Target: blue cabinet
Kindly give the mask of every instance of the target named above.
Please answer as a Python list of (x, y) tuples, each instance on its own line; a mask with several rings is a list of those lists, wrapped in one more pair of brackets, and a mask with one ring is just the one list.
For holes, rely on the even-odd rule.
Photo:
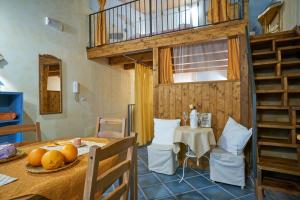
[[(0, 92), (0, 112), (15, 112), (17, 115), (16, 119), (7, 121), (0, 120), (0, 127), (11, 125), (15, 125), (22, 124), (23, 122), (23, 93), (17, 92)], [(22, 133), (16, 133), (18, 134), (10, 135), (6, 135), (0, 136), (0, 144), (7, 143), (11, 143), (20, 142), (24, 139)]]

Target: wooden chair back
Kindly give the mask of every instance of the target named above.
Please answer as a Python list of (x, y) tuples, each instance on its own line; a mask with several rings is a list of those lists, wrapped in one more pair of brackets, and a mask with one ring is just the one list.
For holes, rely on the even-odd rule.
[[(96, 137), (111, 138), (122, 138), (126, 137), (126, 119), (124, 118), (109, 118), (97, 117), (96, 130)], [(101, 126), (103, 126), (104, 125), (121, 125), (121, 130), (119, 131), (105, 130), (101, 130)]]
[[(28, 132), (34, 132), (35, 134), (35, 141), (33, 142), (40, 142), (41, 140), (41, 136), (40, 123), (38, 122), (35, 123), (37, 124), (19, 125), (14, 125), (2, 127), (0, 127), (0, 136), (3, 135), (10, 135), (15, 134), (20, 132), (28, 134)], [(22, 146), (30, 143), (28, 142), (22, 142), (20, 143), (16, 143), (16, 146)]]
[[(91, 200), (95, 199), (95, 194), (101, 195), (103, 200), (127, 200), (129, 191), (133, 191), (133, 178), (132, 174), (134, 173), (134, 164), (136, 160), (136, 144), (137, 136), (135, 132), (133, 135), (117, 141), (107, 145), (103, 147), (91, 146), (89, 153), (88, 168), (87, 170), (84, 191), (84, 200)], [(99, 163), (104, 160), (123, 153), (127, 153), (125, 158), (108, 170), (99, 176), (98, 177), (99, 167)], [(117, 181), (115, 180), (119, 180), (119, 186), (117, 187), (105, 197), (102, 196), (104, 192), (111, 186)]]

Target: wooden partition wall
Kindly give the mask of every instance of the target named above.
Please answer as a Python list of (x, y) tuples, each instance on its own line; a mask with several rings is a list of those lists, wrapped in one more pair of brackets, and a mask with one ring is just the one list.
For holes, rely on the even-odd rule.
[(173, 119), (178, 118), (182, 119), (182, 116), (184, 111), (189, 113), (189, 104), (194, 104), (199, 112), (208, 112), (212, 113), (212, 127), (214, 131), (217, 140), (221, 134), (224, 127), (226, 123), (228, 116), (232, 116), (235, 120), (240, 121), (240, 81), (218, 81), (216, 82), (186, 83), (180, 84), (158, 84), (158, 99), (157, 114), (159, 118)]

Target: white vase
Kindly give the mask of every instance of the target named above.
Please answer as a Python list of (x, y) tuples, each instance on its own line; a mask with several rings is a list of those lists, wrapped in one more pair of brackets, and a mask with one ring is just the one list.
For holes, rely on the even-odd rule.
[(190, 114), (190, 126), (192, 129), (197, 128), (198, 128), (198, 120), (197, 111), (194, 109), (193, 109)]

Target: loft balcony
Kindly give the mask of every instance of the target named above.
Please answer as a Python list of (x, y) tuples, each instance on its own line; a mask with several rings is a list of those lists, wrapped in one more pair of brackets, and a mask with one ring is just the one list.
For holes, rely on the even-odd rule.
[[(216, 31), (220, 32), (219, 36), (230, 36), (230, 34), (236, 34), (244, 32), (245, 22), (244, 17), (247, 6), (245, 6), (246, 0), (135, 0), (94, 13), (89, 15), (89, 46), (87, 50), (88, 59), (93, 59), (103, 57), (111, 57), (143, 51), (148, 51), (155, 47), (175, 45), (187, 43), (192, 43), (206, 38), (213, 37)], [(244, 24), (243, 28), (240, 24)]]

